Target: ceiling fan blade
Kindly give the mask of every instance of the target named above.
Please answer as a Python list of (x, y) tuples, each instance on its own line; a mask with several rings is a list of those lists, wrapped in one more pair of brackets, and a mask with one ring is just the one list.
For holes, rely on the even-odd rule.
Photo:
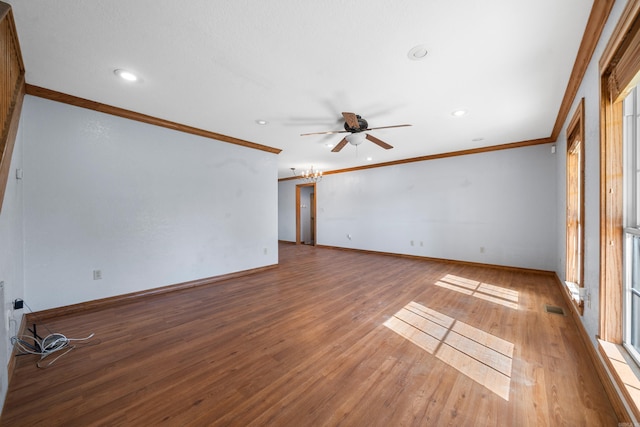
[(402, 124), (400, 125), (395, 125), (378, 127), (368, 128), (364, 130), (369, 130), (384, 129), (401, 127), (413, 126), (410, 124)]
[(385, 149), (390, 149), (394, 147), (381, 140), (369, 134), (366, 134), (366, 139), (367, 139), (372, 142)]
[(338, 131), (332, 131), (316, 132), (300, 134), (300, 136), (318, 135), (329, 134), (347, 133), (349, 132), (345, 130), (342, 130)]
[(359, 129), (360, 125), (356, 116), (356, 114), (348, 112), (342, 112), (342, 114), (346, 122), (349, 127), (355, 129)]
[(335, 152), (339, 152), (348, 142), (346, 138), (344, 138), (330, 151)]

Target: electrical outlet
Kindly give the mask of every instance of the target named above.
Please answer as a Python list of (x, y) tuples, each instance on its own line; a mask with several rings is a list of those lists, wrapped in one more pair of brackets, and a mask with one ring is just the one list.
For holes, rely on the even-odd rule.
[(101, 270), (94, 270), (93, 273), (93, 280), (101, 280), (102, 278), (102, 274)]

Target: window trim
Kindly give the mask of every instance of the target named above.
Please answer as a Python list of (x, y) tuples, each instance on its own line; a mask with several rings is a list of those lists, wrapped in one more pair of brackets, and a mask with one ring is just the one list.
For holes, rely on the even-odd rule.
[[(640, 402), (635, 400), (627, 388), (628, 383), (636, 381), (640, 378), (640, 371), (623, 346), (623, 277), (624, 213), (623, 196), (624, 192), (623, 171), (623, 100), (627, 93), (637, 82), (633, 81), (636, 74), (640, 69), (639, 55), (640, 43), (640, 0), (630, 0), (626, 5), (599, 62), (600, 76), (600, 277), (599, 350), (617, 387), (625, 397), (626, 402), (636, 418), (640, 420)], [(621, 351), (605, 351), (607, 346)]]
[[(565, 225), (566, 231), (566, 245), (565, 288), (574, 306), (580, 315), (583, 315), (584, 309), (583, 291), (584, 285), (584, 263), (585, 233), (585, 164), (586, 144), (585, 140), (584, 107), (585, 101), (582, 97), (567, 128), (566, 135), (567, 144), (566, 167), (566, 215), (567, 221)], [(571, 186), (573, 182), (578, 184), (577, 204), (578, 214), (578, 222), (580, 226), (577, 232), (578, 248), (573, 248), (570, 236), (570, 213), (571, 207), (570, 196), (573, 192)], [(578, 162), (578, 176), (575, 177), (570, 169), (571, 157), (576, 149), (579, 149)], [(578, 271), (572, 273), (569, 269), (573, 269), (571, 259), (577, 259)], [(578, 287), (576, 296), (576, 290), (567, 282), (570, 282)], [(580, 279), (577, 281), (573, 280), (576, 275)]]
[(617, 65), (633, 54), (637, 47), (632, 42), (638, 42), (636, 34), (640, 34), (640, 0), (632, 0), (627, 5), (604, 51), (600, 61), (600, 88), (601, 92), (600, 113), (600, 287), (600, 310), (599, 335), (602, 340), (618, 344), (622, 344), (623, 330), (622, 308), (623, 304), (623, 288), (622, 271), (624, 237), (623, 232), (623, 193), (624, 189), (622, 176), (623, 168), (623, 138), (622, 131), (623, 109), (622, 101), (632, 82), (628, 75), (624, 76), (627, 81), (620, 80), (622, 74), (616, 73)]

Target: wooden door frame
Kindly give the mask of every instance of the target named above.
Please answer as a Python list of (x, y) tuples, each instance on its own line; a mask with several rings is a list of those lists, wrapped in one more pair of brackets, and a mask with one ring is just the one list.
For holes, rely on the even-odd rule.
[[(301, 222), (301, 207), (300, 209), (301, 189), (303, 187), (312, 187), (312, 192), (315, 193), (316, 201), (313, 206), (314, 210), (316, 209), (317, 201), (317, 194), (316, 183), (307, 183), (303, 184), (297, 184), (296, 187), (296, 245), (301, 245), (301, 234), (300, 230)], [(317, 218), (315, 211), (311, 213), (316, 219), (314, 222), (314, 228), (313, 233), (315, 237), (313, 244), (315, 247), (317, 239)]]

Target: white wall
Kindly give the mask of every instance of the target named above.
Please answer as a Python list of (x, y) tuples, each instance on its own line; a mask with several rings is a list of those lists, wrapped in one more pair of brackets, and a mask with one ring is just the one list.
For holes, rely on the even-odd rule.
[[(557, 262), (556, 245), (556, 161), (549, 144), (377, 168), (325, 176), (317, 186), (316, 194), (317, 212), (317, 243), (324, 245), (537, 269), (553, 271)], [(280, 221), (279, 236), (280, 240), (295, 240), (295, 215), (288, 211), (295, 209), (295, 181), (279, 182), (280, 218), (294, 218), (293, 224)]]
[[(24, 146), (25, 299), (35, 311), (250, 269), (277, 263), (277, 155), (166, 129), (34, 97), (26, 96), (24, 105), (22, 127)], [(93, 280), (93, 270), (102, 270), (102, 280)]]
[(586, 330), (594, 345), (597, 345), (596, 338), (599, 321), (599, 274), (600, 202), (600, 114), (599, 69), (598, 62), (625, 5), (625, 1), (617, 1), (614, 6), (584, 77), (567, 119), (557, 142), (558, 151), (557, 162), (557, 178), (558, 197), (556, 214), (559, 228), (556, 244), (559, 256), (555, 270), (559, 278), (564, 280), (565, 276), (566, 251), (565, 242), (566, 216), (566, 129), (581, 99), (585, 98), (585, 251), (584, 280), (586, 293), (590, 298), (590, 302), (586, 301), (582, 320)]
[(12, 301), (18, 298), (23, 298), (24, 292), (23, 267), (23, 182), (16, 179), (16, 169), (22, 169), (22, 132), (19, 131), (11, 163), (8, 182), (0, 215), (0, 282), (4, 282), (4, 305), (0, 311), (2, 317), (0, 333), (0, 402), (4, 402), (7, 389), (7, 367), (11, 353), (10, 338), (16, 334), (23, 310), (12, 311)]

